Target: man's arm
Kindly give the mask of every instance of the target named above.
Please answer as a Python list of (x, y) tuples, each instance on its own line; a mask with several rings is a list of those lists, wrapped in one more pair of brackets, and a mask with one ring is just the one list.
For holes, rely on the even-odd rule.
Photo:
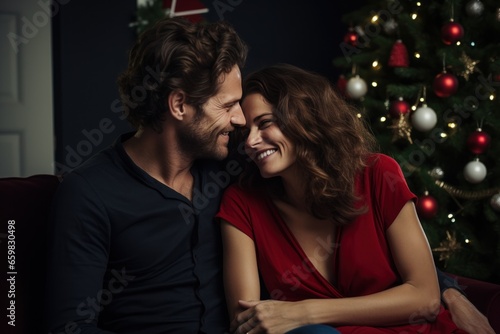
[(49, 332), (54, 334), (64, 333), (99, 334), (108, 333), (97, 328), (97, 321), (101, 307), (98, 301), (102, 294), (103, 278), (107, 266), (109, 235), (109, 225), (106, 220), (107, 216), (104, 209), (100, 203), (98, 194), (94, 193), (86, 181), (77, 175), (73, 174), (66, 177), (59, 187), (54, 199), (53, 208), (49, 226), (49, 242), (46, 304), (47, 322)]
[(467, 298), (464, 292), (458, 284), (457, 280), (447, 275), (441, 271), (437, 270), (442, 300), (450, 312), (453, 320), (457, 326), (471, 334), (481, 333), (488, 334), (495, 334), (487, 319)]

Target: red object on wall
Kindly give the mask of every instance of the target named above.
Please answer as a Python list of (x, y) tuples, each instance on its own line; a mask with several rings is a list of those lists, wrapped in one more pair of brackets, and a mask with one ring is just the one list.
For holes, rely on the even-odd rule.
[(388, 66), (393, 67), (408, 67), (409, 65), (409, 59), (408, 52), (406, 47), (402, 42), (401, 40), (397, 40), (392, 47), (388, 63)]
[[(179, 12), (192, 10), (203, 9), (207, 7), (200, 1), (198, 0), (183, 0), (181, 1), (177, 0), (176, 5), (175, 12)], [(202, 15), (203, 14), (194, 14), (196, 15), (191, 15), (183, 16), (187, 19), (194, 23), (200, 22), (204, 19)], [(172, 3), (172, 0), (163, 0), (163, 4), (162, 7), (166, 9), (171, 7)]]

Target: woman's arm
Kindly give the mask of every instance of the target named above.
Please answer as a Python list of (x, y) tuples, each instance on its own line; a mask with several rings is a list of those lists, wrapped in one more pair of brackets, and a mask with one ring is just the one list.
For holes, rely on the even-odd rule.
[(239, 305), (238, 300), (256, 301), (260, 299), (260, 285), (255, 248), (253, 240), (237, 228), (222, 219), (221, 225), (221, 229), (223, 244), (223, 261), (224, 283), (229, 315), (231, 321), (243, 310)]
[[(403, 283), (397, 286), (381, 292), (366, 296), (334, 299), (313, 299), (290, 303), (276, 301), (256, 303), (246, 303), (248, 310), (239, 314), (238, 319), (241, 328), (247, 329), (251, 323), (260, 323), (257, 327), (269, 329), (275, 326), (282, 326), (282, 315), (300, 308), (300, 319), (295, 319), (302, 324), (311, 324), (328, 323), (336, 325), (345, 325), (386, 326), (434, 320), (440, 308), (440, 295), (433, 258), (428, 243), (417, 216), (413, 202), (408, 202), (404, 206), (386, 233), (394, 261)], [(265, 307), (265, 303), (273, 303)]]

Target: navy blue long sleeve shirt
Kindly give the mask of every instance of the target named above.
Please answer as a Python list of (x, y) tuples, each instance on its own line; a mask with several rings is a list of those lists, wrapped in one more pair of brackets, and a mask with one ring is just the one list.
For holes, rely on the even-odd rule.
[(219, 225), (213, 221), (226, 180), (217, 176), (220, 172), (215, 162), (199, 161), (191, 170), (195, 184), (192, 201), (151, 177), (131, 161), (119, 140), (111, 147), (101, 152), (65, 177), (56, 194), (49, 234), (49, 250), (47, 317), (51, 333), (206, 333), (225, 333), (228, 322), (222, 282), (222, 257)]

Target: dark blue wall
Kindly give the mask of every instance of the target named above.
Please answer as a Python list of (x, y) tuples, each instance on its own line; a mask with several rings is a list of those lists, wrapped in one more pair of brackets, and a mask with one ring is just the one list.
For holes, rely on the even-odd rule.
[[(116, 78), (127, 65), (127, 53), (135, 38), (135, 31), (127, 25), (133, 21), (136, 9), (136, 0), (72, 0), (60, 6), (59, 11), (53, 18), (54, 90), (56, 150), (56, 172), (60, 173), (76, 167), (92, 155), (112, 143), (120, 133), (130, 130), (126, 121), (121, 119), (116, 104), (118, 97)], [(210, 11), (204, 16), (208, 21), (227, 20), (233, 25), (250, 47), (249, 57), (244, 73), (279, 62), (286, 62), (321, 73), (335, 81), (338, 73), (332, 66), (332, 59), (340, 55), (339, 45), (348, 28), (339, 21), (343, 12), (352, 10), (365, 0), (352, 0), (341, 4), (337, 1), (262, 0), (204, 0), (204, 4)]]

